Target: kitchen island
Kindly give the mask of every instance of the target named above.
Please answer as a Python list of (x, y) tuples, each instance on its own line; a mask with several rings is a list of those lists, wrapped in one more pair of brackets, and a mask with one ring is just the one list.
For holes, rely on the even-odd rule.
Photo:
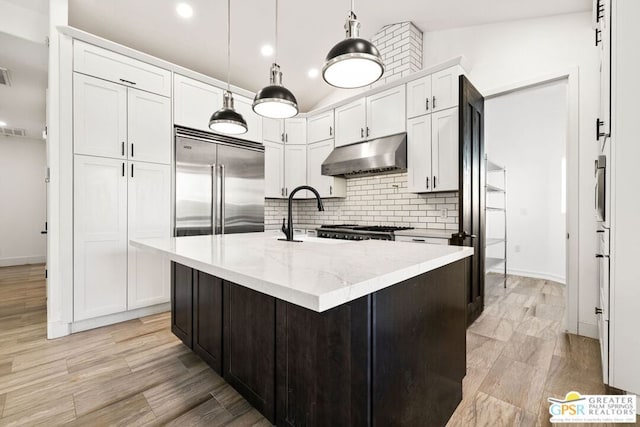
[(466, 369), (465, 319), (466, 307), (465, 271), (472, 248), (377, 241), (349, 241), (309, 238), (300, 243), (279, 241), (280, 232), (132, 240), (131, 245), (160, 253), (172, 260), (172, 331), (217, 371), (271, 422), (285, 426), (362, 425), (444, 425), (462, 398), (462, 382)]

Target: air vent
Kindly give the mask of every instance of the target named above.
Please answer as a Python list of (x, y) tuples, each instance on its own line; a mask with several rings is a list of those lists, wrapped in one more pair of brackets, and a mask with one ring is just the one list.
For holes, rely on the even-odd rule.
[(8, 86), (12, 85), (10, 83), (9, 74), (8, 70), (0, 67), (0, 85)]
[(14, 128), (4, 127), (0, 127), (0, 135), (8, 136), (21, 137), (26, 137), (26, 130), (24, 129)]

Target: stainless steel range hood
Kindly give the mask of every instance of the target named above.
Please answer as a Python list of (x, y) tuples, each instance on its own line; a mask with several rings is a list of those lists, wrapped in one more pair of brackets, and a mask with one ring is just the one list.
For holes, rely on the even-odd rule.
[(393, 173), (406, 171), (407, 165), (407, 157), (406, 132), (395, 135), (335, 148), (323, 163), (320, 170), (323, 175), (336, 176), (342, 176), (346, 178)]

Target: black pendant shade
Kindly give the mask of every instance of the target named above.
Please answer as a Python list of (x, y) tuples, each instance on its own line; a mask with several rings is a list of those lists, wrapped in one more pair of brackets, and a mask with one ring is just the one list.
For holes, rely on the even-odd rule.
[(212, 114), (209, 123), (210, 129), (216, 132), (236, 135), (246, 133), (248, 129), (247, 123), (246, 122), (242, 115), (235, 111), (233, 103), (233, 95), (229, 90), (224, 93), (223, 107)]
[(282, 74), (278, 65), (274, 62), (271, 69), (270, 85), (263, 88), (256, 94), (252, 106), (254, 111), (258, 114), (265, 117), (280, 119), (293, 117), (298, 114), (298, 107), (296, 99), (292, 92), (282, 85)]

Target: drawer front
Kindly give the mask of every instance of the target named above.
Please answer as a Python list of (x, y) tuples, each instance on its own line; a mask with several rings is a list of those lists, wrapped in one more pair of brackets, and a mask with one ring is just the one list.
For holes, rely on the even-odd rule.
[(75, 40), (74, 45), (74, 71), (93, 76), (168, 97), (171, 97), (171, 72), (137, 60), (110, 51), (99, 47)]
[(424, 243), (442, 245), (448, 245), (448, 239), (444, 238), (433, 238), (429, 237), (411, 236), (395, 236), (395, 241), (403, 242)]
[(603, 381), (604, 384), (609, 384), (609, 322), (602, 317), (604, 316), (598, 316), (598, 329), (600, 344), (601, 358), (601, 362)]

